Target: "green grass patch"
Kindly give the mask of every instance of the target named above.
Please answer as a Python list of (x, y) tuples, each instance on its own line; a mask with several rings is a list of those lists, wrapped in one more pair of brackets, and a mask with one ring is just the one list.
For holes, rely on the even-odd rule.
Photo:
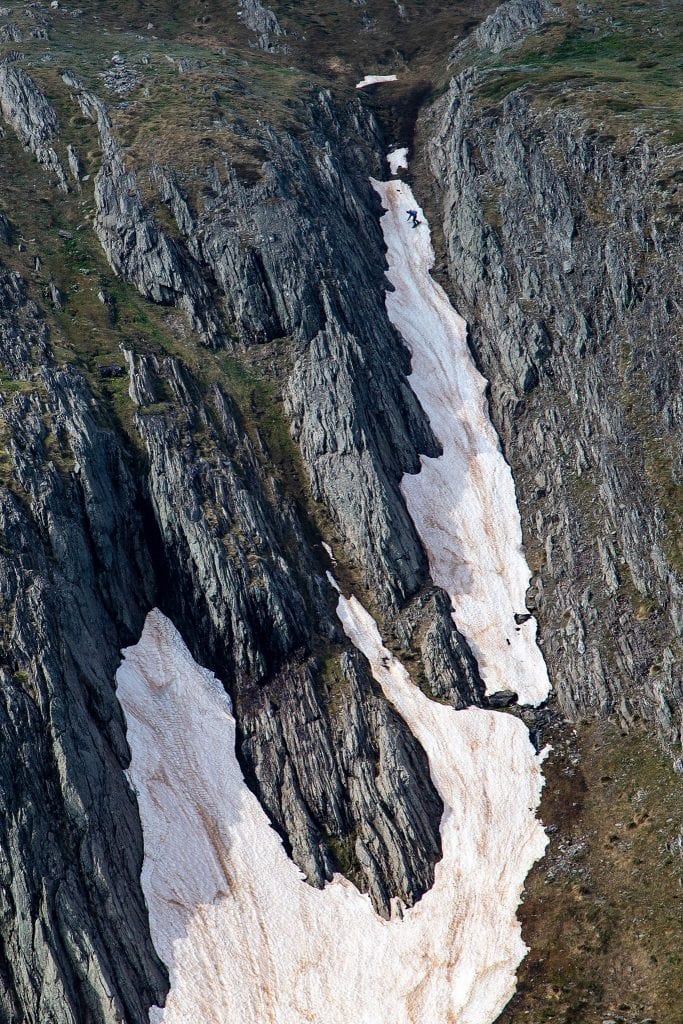
[(591, 1024), (604, 1020), (640, 1021), (649, 1018), (665, 1024), (678, 1022), (677, 1008), (683, 1006), (683, 974), (680, 968), (680, 950), (683, 937), (683, 860), (675, 845), (683, 823), (683, 780), (674, 773), (669, 759), (637, 725), (626, 735), (612, 722), (579, 723), (575, 752), (580, 758), (576, 767), (566, 761), (568, 724), (560, 724), (546, 768), (546, 783), (540, 817), (546, 825), (554, 827), (548, 854), (528, 878), (522, 911), (523, 937), (532, 949), (520, 968), (518, 992), (500, 1018), (498, 1024), (553, 1022), (557, 1024)]
[(355, 845), (357, 834), (355, 830), (346, 836), (341, 837), (326, 835), (326, 842), (335, 859), (337, 870), (356, 886), (362, 892), (367, 891), (367, 883), (363, 870), (355, 852)]
[(680, 141), (683, 131), (683, 25), (676, 4), (660, 3), (645, 7), (623, 0), (606, 0), (602, 9), (591, 18), (581, 19), (569, 8), (567, 16), (528, 38), (522, 46), (495, 57), (485, 53), (473, 58), (486, 78), (479, 91), (482, 103), (499, 103), (514, 89), (526, 87), (537, 103), (547, 105), (573, 103), (593, 122), (616, 129), (618, 134), (639, 127), (659, 132), (667, 144), (673, 145)]

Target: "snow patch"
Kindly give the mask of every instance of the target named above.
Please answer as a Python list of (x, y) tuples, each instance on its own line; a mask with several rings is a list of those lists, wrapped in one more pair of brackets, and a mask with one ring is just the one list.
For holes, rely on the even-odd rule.
[(324, 541), (320, 543), (323, 549), (324, 549), (330, 560), (333, 566), (337, 566), (337, 561), (334, 556), (333, 551), (330, 545)]
[(368, 657), (374, 676), (425, 749), (434, 783), (445, 804), (441, 827), (443, 858), (436, 866), (434, 886), (416, 906), (387, 922), (375, 914), (368, 898), (339, 875), (321, 891), (309, 887), (285, 852), (259, 803), (244, 782), (235, 754), (235, 724), (229, 700), (215, 676), (195, 663), (172, 623), (156, 610), (149, 614), (139, 644), (126, 650), (117, 675), (117, 693), (124, 710), (132, 759), (128, 774), (137, 794), (144, 834), (145, 858), (141, 881), (149, 909), (152, 939), (169, 970), (171, 985), (165, 1008), (151, 1009), (150, 1024), (253, 1024), (302, 1024), (426, 1024), (457, 1019), (459, 1024), (486, 1024), (495, 1018), (515, 989), (515, 969), (525, 951), (515, 913), (526, 873), (545, 848), (546, 838), (535, 816), (542, 786), (541, 765), (522, 722), (512, 716), (474, 708), (458, 711), (431, 701), (413, 685), (404, 667), (383, 647), (375, 622), (357, 601), (339, 596), (338, 613), (349, 639)]
[(356, 84), (356, 89), (361, 89), (372, 85), (391, 82), (398, 80), (396, 74), (382, 76), (374, 75), (366, 75), (360, 82)]
[(407, 170), (408, 166), (407, 156), (408, 154), (408, 147), (403, 147), (392, 150), (388, 153), (386, 158), (392, 175), (397, 175), (401, 169)]
[[(400, 489), (428, 555), (432, 579), (450, 595), (454, 622), (471, 646), (488, 693), (506, 689), (516, 690), (520, 703), (539, 704), (548, 696), (550, 685), (545, 663), (536, 641), (537, 623), (527, 612), (525, 598), (531, 574), (523, 552), (521, 526), (513, 480), (488, 413), (485, 378), (478, 372), (467, 346), (465, 321), (453, 309), (444, 291), (429, 275), (435, 261), (428, 224), (408, 185), (400, 181), (371, 181), (387, 212), (380, 219), (387, 247), (388, 277), (396, 290), (385, 294), (388, 315), (407, 343), (412, 356), (412, 372), (409, 380), (444, 450), (440, 458), (421, 457), (421, 472), (404, 476)], [(414, 229), (406, 217), (409, 209), (418, 211), (420, 226)]]

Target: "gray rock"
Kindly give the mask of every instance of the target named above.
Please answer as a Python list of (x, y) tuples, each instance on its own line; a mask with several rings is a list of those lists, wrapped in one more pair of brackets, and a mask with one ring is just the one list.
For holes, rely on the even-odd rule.
[(55, 310), (60, 311), (64, 308), (64, 296), (54, 282), (55, 281), (51, 281), (48, 287), (48, 292), (51, 304)]
[(0, 25), (0, 42), (4, 43), (15, 42), (21, 42), (23, 38), (23, 34), (17, 25), (9, 22), (8, 24)]
[[(526, 546), (536, 571), (528, 603), (536, 606), (545, 654), (563, 711), (570, 716), (593, 712), (619, 714), (625, 722), (637, 714), (653, 724), (662, 740), (679, 747), (682, 680), (673, 666), (681, 629), (681, 587), (673, 559), (672, 508), (666, 505), (681, 450), (681, 361), (673, 338), (681, 334), (680, 309), (670, 298), (678, 293), (677, 260), (680, 227), (658, 208), (665, 152), (654, 150), (643, 136), (621, 157), (572, 113), (534, 109), (521, 90), (508, 95), (501, 108), (475, 109), (477, 75), (464, 73), (433, 112), (430, 164), (442, 193), (450, 292), (455, 306), (468, 321), (472, 348), (482, 373), (490, 380), (490, 409), (516, 480)], [(490, 217), (492, 195), (496, 197), (495, 217)]]
[(426, 601), (423, 611), (417, 622), (417, 631), (423, 638), (419, 648), (426, 681), (433, 696), (449, 702), (457, 709), (485, 704), (484, 687), (474, 658), (464, 638), (453, 624), (449, 597), (442, 591), (435, 588), (430, 600)]
[(508, 690), (501, 690), (487, 695), (487, 703), (490, 708), (499, 709), (507, 708), (516, 703), (518, 696), (514, 691)]
[(115, 63), (99, 76), (102, 80), (107, 91), (115, 94), (120, 97), (127, 96), (132, 92), (139, 87), (142, 81), (142, 76), (133, 68), (126, 65), (120, 60)]
[(0, 58), (0, 63), (11, 64), (20, 61), (24, 59), (24, 54), (14, 49), (12, 49), (5, 52)]
[[(113, 435), (94, 421), (90, 392), (78, 372), (51, 368), (46, 330), (20, 279), (0, 266), (0, 363), (3, 375), (24, 381), (24, 389), (1, 401), (0, 418), (12, 470), (4, 470), (0, 490), (0, 582), (3, 664), (0, 685), (0, 932), (0, 1019), (63, 1024), (146, 1019), (149, 1005), (164, 998), (167, 979), (152, 947), (139, 877), (142, 860), (142, 838), (136, 805), (123, 773), (128, 761), (122, 716), (112, 688), (119, 646), (136, 639), (152, 595), (150, 564), (137, 544), (141, 529), (135, 485)], [(51, 424), (55, 448), (47, 448), (47, 423)]]
[[(323, 502), (370, 587), (387, 608), (393, 608), (415, 593), (426, 578), (427, 562), (398, 488), (403, 473), (419, 471), (418, 450), (434, 456), (439, 449), (406, 379), (410, 358), (385, 314), (383, 277), (378, 257), (384, 246), (377, 222), (377, 201), (366, 178), (377, 168), (368, 161), (368, 146), (379, 146), (371, 119), (358, 102), (342, 120), (328, 93), (319, 93), (311, 112), (311, 152), (285, 134), (264, 133), (270, 154), (262, 182), (245, 186), (229, 165), (208, 168), (201, 217), (192, 211), (171, 170), (155, 167), (152, 174), (184, 240), (169, 239), (144, 207), (134, 176), (126, 169), (103, 104), (68, 75), (83, 110), (98, 123), (104, 161), (96, 180), (96, 230), (113, 268), (153, 301), (182, 306), (211, 346), (225, 342), (215, 313), (210, 281), (221, 289), (232, 331), (244, 345), (290, 337), (295, 359), (285, 397), (294, 435), (307, 468), (313, 499)], [(349, 135), (360, 138), (357, 147), (338, 143)]]
[(72, 175), (76, 182), (80, 182), (82, 175), (82, 169), (80, 159), (76, 149), (71, 143), (67, 147), (67, 155), (69, 167)]
[(209, 290), (196, 265), (183, 245), (167, 237), (143, 203), (134, 173), (126, 168), (123, 155), (112, 134), (110, 121), (104, 106), (98, 98), (89, 93), (79, 92), (78, 96), (82, 109), (98, 123), (102, 153), (102, 165), (95, 178), (95, 230), (113, 270), (135, 285), (144, 298), (166, 305), (177, 305), (187, 313), (193, 325), (211, 345), (220, 337), (220, 328), (212, 310)]
[(560, 14), (560, 10), (546, 0), (505, 0), (497, 9), (482, 22), (474, 32), (473, 37), (478, 48), (498, 53), (518, 43), (542, 24), (550, 16)]
[(211, 173), (197, 230), (202, 260), (224, 293), (228, 317), (244, 343), (255, 343), (282, 337), (291, 338), (294, 360), (285, 396), (294, 437), (300, 447), (314, 499), (323, 503), (369, 587), (386, 608), (393, 608), (416, 592), (427, 576), (426, 558), (398, 488), (403, 473), (419, 471), (418, 451), (434, 456), (439, 450), (424, 415), (406, 381), (410, 358), (386, 315), (381, 257), (384, 247), (377, 220), (377, 202), (367, 177), (378, 169), (368, 159), (368, 146), (379, 147), (371, 119), (357, 102), (345, 116), (334, 109), (329, 94), (320, 93), (311, 111), (311, 150), (283, 134), (267, 137), (271, 160), (264, 166), (264, 182), (246, 187), (228, 167), (221, 176)]
[(58, 133), (58, 120), (54, 109), (45, 96), (25, 71), (14, 65), (0, 64), (0, 111), (3, 117), (16, 133), (23, 145), (32, 151), (39, 163), (48, 171), (55, 175), (58, 186), (62, 191), (68, 191), (65, 173), (55, 150), (50, 143)]
[(286, 34), (280, 25), (274, 12), (259, 0), (240, 0), (238, 10), (239, 15), (243, 22), (256, 35), (256, 43), (259, 48), (268, 52), (287, 52), (287, 47), (278, 41)]

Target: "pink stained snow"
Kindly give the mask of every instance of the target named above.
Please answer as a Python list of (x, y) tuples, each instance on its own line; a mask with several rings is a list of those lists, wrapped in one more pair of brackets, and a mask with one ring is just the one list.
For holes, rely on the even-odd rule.
[(367, 75), (354, 87), (357, 89), (362, 89), (372, 85), (392, 82), (397, 81), (397, 77), (396, 73), (391, 75)]
[[(408, 185), (400, 181), (372, 182), (387, 212), (380, 219), (387, 247), (388, 277), (396, 290), (386, 294), (386, 307), (391, 320), (405, 340), (412, 355), (412, 372), (409, 380), (444, 450), (441, 458), (422, 457), (420, 474), (404, 476), (401, 487), (408, 509), (427, 552), (433, 581), (450, 595), (454, 622), (470, 644), (488, 693), (506, 689), (517, 691), (521, 703), (538, 704), (547, 697), (550, 687), (546, 665), (536, 642), (536, 622), (533, 617), (519, 625), (514, 615), (527, 615), (525, 597), (531, 575), (522, 549), (522, 533), (513, 479), (489, 416), (485, 394), (486, 382), (475, 366), (466, 342), (466, 325), (430, 274), (434, 259), (428, 224)], [(406, 210), (417, 210), (420, 227), (412, 228)]]
[[(137, 793), (146, 845), (142, 879), (155, 947), (169, 969), (171, 988), (165, 1008), (150, 1011), (151, 1024), (303, 1024), (446, 1024), (491, 1024), (515, 990), (516, 969), (525, 952), (516, 913), (525, 877), (547, 842), (535, 814), (542, 786), (541, 766), (522, 721), (507, 714), (473, 708), (460, 712), (431, 701), (413, 685), (403, 666), (383, 647), (375, 622), (355, 599), (339, 596), (337, 612), (349, 640), (367, 656), (373, 675), (426, 751), (432, 779), (446, 806), (441, 824), (443, 858), (436, 867), (434, 885), (416, 906), (388, 922), (376, 916), (368, 899), (339, 875), (321, 891), (310, 888), (286, 854), (259, 803), (244, 782), (235, 754), (235, 723), (222, 685), (194, 662), (173, 625), (157, 610), (149, 614), (140, 643), (128, 650), (117, 675), (118, 695), (126, 715), (132, 758), (129, 777)], [(450, 593), (456, 623), (469, 640), (489, 690), (512, 688), (529, 704), (545, 699), (549, 685), (531, 620), (515, 629), (514, 612), (522, 613), (529, 572), (524, 559), (513, 482), (487, 414), (483, 379), (475, 369), (465, 342), (465, 325), (429, 274), (434, 257), (424, 217), (406, 184), (373, 183), (389, 212), (382, 219), (394, 292), (387, 294), (388, 314), (412, 350), (413, 370), (410, 381), (445, 451), (439, 459), (423, 459), (420, 474), (403, 478), (402, 491), (428, 553), (433, 579)], [(416, 209), (422, 224), (413, 230), (405, 213)]]
[(437, 864), (434, 886), (415, 907), (389, 921), (382, 920), (352, 884), (338, 876), (321, 892), (303, 882), (257, 800), (244, 783), (235, 754), (235, 725), (228, 699), (217, 679), (194, 662), (173, 625), (159, 611), (150, 612), (139, 644), (127, 650), (117, 676), (117, 694), (125, 712), (132, 759), (128, 777), (136, 790), (144, 833), (145, 858), (142, 876), (154, 945), (169, 970), (171, 987), (165, 1008), (150, 1011), (151, 1024), (303, 1024), (433, 1024), (457, 1019), (458, 1024), (490, 1024), (515, 990), (515, 970), (525, 951), (515, 913), (527, 871), (544, 850), (546, 838), (535, 816), (542, 785), (541, 765), (522, 722), (509, 715), (474, 708), (457, 712), (425, 697), (382, 643), (374, 621), (355, 599), (339, 598), (338, 613), (348, 637), (367, 655), (374, 676), (425, 749), (433, 781), (445, 804), (441, 828), (444, 858)]

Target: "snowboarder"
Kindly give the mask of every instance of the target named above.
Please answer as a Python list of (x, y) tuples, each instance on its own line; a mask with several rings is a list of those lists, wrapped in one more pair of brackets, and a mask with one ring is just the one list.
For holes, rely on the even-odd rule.
[(412, 226), (414, 229), (421, 223), (418, 219), (417, 211), (413, 210), (408, 210), (407, 213), (408, 219), (413, 221)]

